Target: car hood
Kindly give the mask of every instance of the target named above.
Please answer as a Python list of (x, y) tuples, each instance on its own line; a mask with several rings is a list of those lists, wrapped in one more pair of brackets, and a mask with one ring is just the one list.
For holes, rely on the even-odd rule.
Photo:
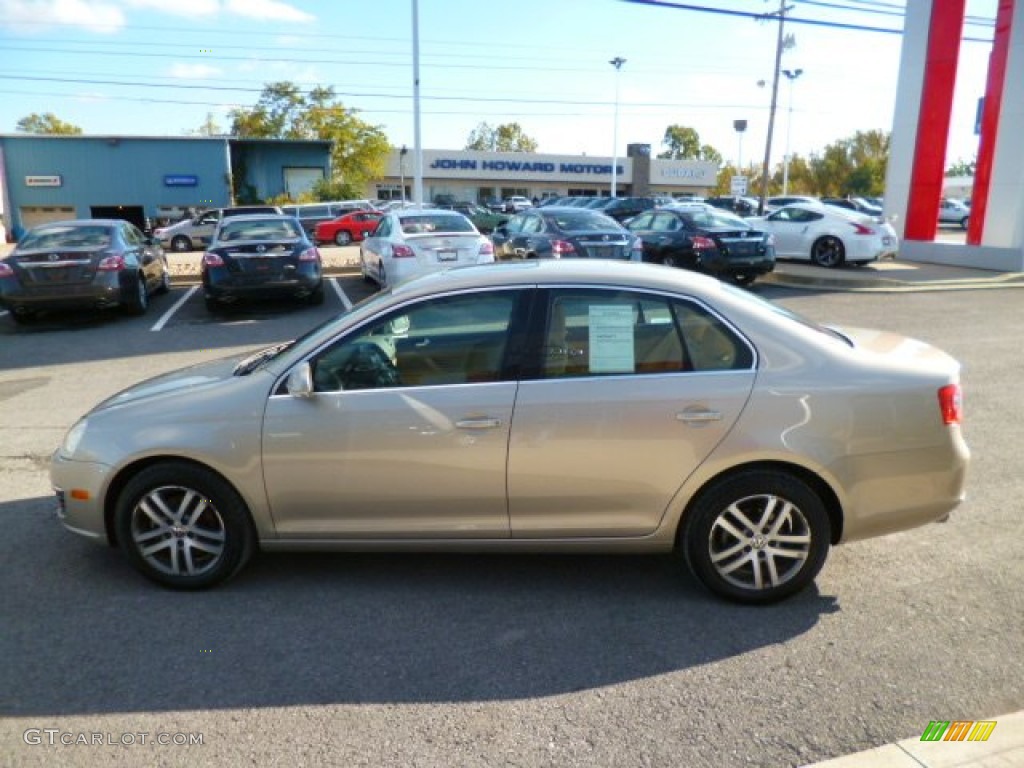
[(131, 386), (103, 401), (94, 408), (93, 412), (116, 408), (120, 406), (145, 400), (151, 400), (168, 396), (214, 388), (238, 378), (232, 375), (237, 363), (244, 357), (237, 355), (203, 363), (166, 373)]

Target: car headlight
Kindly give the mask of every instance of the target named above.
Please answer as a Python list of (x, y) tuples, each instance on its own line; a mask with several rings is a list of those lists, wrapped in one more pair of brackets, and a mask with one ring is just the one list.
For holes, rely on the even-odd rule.
[(76, 423), (66, 434), (60, 449), (60, 454), (66, 458), (72, 458), (74, 455), (86, 431), (87, 425), (87, 419), (83, 418)]

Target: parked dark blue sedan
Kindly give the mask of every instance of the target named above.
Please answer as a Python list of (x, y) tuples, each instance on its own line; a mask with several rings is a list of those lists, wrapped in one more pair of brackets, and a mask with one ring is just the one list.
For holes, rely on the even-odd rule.
[(262, 214), (228, 218), (220, 223), (202, 260), (202, 279), (207, 309), (214, 312), (225, 304), (248, 298), (292, 297), (313, 304), (321, 304), (324, 299), (322, 264), (319, 252), (296, 218), (284, 215)]

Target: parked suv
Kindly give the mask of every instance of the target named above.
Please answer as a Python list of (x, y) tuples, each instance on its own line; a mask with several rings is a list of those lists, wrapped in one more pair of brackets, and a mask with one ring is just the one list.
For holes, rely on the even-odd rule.
[(152, 234), (165, 249), (177, 252), (192, 251), (209, 244), (217, 224), (224, 218), (241, 215), (271, 213), (282, 214), (281, 207), (266, 205), (254, 205), (212, 209), (204, 211), (195, 217), (178, 222), (168, 227), (156, 229)]

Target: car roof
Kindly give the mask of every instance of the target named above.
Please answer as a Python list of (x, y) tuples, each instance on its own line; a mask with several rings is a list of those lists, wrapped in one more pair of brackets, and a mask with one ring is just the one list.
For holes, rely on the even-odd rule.
[(78, 226), (118, 226), (122, 224), (128, 224), (132, 223), (123, 219), (73, 219), (71, 220), (63, 220), (44, 222), (34, 226), (29, 230), (34, 229), (51, 226), (67, 226), (71, 225)]

